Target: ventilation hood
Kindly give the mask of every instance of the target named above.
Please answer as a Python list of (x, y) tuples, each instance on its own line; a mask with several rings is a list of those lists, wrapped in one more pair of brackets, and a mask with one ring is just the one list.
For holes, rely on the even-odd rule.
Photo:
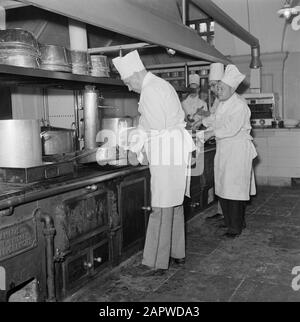
[(221, 62), (225, 64), (231, 63), (228, 59), (217, 50), (202, 39), (197, 32), (181, 23), (169, 19), (151, 11), (146, 9), (137, 2), (130, 0), (64, 0), (30, 0), (32, 1), (22, 0), (20, 2), (62, 15), (82, 22), (91, 25), (105, 29), (149, 43), (172, 49), (178, 52), (198, 60), (202, 60), (210, 62)]

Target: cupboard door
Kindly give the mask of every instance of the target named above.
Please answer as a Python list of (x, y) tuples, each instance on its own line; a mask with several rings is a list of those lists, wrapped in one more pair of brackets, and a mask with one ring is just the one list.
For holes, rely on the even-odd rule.
[(91, 261), (93, 261), (93, 267), (94, 271), (104, 268), (105, 264), (107, 264), (109, 260), (109, 244), (108, 240), (102, 242), (93, 248), (91, 255), (92, 256)]
[(91, 263), (89, 261), (89, 252), (87, 251), (75, 257), (72, 257), (68, 258), (64, 264), (64, 271), (65, 279), (64, 277), (65, 284), (64, 288), (67, 290), (71, 290), (72, 289), (79, 284), (81, 280), (85, 279), (89, 274), (92, 267)]
[(139, 241), (144, 240), (145, 234), (145, 228), (146, 224), (145, 217), (145, 207), (147, 207), (149, 203), (148, 200), (148, 185), (149, 183), (147, 178), (144, 174), (143, 177), (127, 178), (120, 184), (119, 189), (119, 207), (121, 215), (122, 225), (122, 250), (126, 249), (135, 243)]

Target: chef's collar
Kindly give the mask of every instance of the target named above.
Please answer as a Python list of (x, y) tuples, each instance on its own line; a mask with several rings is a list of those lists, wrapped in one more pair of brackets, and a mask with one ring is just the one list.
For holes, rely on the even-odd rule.
[(150, 81), (152, 77), (153, 74), (152, 73), (148, 71), (146, 75), (143, 80), (142, 87), (142, 88), (146, 86)]

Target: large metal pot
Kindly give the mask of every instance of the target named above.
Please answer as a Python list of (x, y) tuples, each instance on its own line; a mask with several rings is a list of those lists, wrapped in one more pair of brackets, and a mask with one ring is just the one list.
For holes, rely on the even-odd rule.
[(57, 71), (72, 72), (72, 69), (70, 53), (67, 48), (60, 46), (46, 44), (42, 44), (40, 45), (41, 57), (41, 63), (40, 68), (53, 71)]
[(38, 43), (34, 36), (29, 32), (25, 30), (21, 29), (8, 29), (4, 30), (0, 30), (0, 63), (4, 64), (17, 66), (34, 68), (38, 68), (39, 66), (40, 53)]
[[(114, 140), (119, 141), (120, 135), (122, 131), (133, 126), (133, 119), (130, 117), (113, 117), (111, 118), (102, 118), (101, 123), (101, 130), (105, 130), (106, 131), (100, 131), (99, 135), (97, 137), (97, 141), (100, 142), (104, 142), (107, 140), (111, 140), (111, 145), (109, 141), (108, 144), (109, 146), (114, 145)], [(107, 130), (108, 130), (112, 133), (107, 133), (109, 132)]]
[(1, 120), (0, 123), (0, 167), (26, 168), (27, 167), (38, 166), (42, 164), (42, 149), (40, 137), (40, 124), (39, 120)]
[(18, 28), (14, 28), (16, 29), (10, 29), (0, 30), (0, 48), (5, 48), (7, 49), (10, 45), (12, 49), (13, 48), (18, 48), (32, 50), (35, 52), (39, 52), (39, 47), (38, 42), (35, 37), (32, 33), (26, 30)]
[(59, 154), (70, 153), (75, 151), (75, 130), (55, 127), (42, 127), (41, 132), (42, 143), (43, 155), (54, 155)]

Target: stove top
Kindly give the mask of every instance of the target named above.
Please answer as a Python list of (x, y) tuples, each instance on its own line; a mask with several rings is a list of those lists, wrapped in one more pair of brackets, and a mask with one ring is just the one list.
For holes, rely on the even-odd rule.
[(36, 182), (40, 182), (48, 179), (66, 175), (74, 173), (74, 163), (70, 161), (64, 162), (44, 162), (42, 165), (24, 168), (20, 168), (0, 167), (0, 182), (11, 183), (26, 184)]

